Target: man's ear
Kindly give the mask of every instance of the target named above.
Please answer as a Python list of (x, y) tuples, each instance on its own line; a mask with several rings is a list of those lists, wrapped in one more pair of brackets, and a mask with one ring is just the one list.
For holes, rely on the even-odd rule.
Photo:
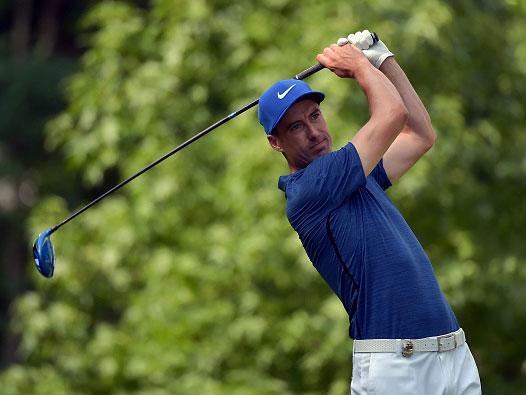
[(267, 135), (267, 138), (269, 143), (274, 150), (281, 152), (283, 152), (283, 148), (282, 148), (278, 138), (276, 136), (272, 135)]

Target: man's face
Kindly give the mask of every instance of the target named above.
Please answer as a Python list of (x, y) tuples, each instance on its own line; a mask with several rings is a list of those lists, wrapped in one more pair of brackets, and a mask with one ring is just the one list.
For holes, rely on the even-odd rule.
[(280, 121), (275, 129), (273, 134), (268, 136), (269, 142), (274, 149), (285, 154), (285, 155), (293, 172), (305, 167), (316, 158), (331, 152), (332, 140), (317, 102), (307, 99), (294, 104)]

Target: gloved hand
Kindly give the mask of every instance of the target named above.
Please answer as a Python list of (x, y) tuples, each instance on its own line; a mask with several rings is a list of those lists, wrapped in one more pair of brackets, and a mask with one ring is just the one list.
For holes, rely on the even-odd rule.
[(361, 49), (370, 62), (372, 64), (378, 69), (384, 61), (389, 57), (394, 56), (394, 54), (390, 52), (383, 42), (380, 39), (377, 43), (373, 44), (373, 39), (371, 33), (367, 30), (349, 34), (347, 38), (342, 38), (338, 39), (337, 44), (341, 46), (346, 44), (349, 42)]

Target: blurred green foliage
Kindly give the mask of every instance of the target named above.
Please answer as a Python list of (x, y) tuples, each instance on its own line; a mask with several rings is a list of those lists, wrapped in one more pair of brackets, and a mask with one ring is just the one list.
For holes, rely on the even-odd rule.
[[(2, 233), (0, 240), (0, 370), (13, 360), (16, 343), (14, 334), (8, 331), (9, 323), (8, 317), (10, 304), (17, 295), (31, 286), (26, 271), (27, 266), (29, 235), (26, 222), (32, 209), (38, 202), (40, 197), (52, 193), (66, 197), (69, 203), (79, 202), (83, 195), (83, 190), (75, 179), (76, 174), (63, 166), (63, 155), (58, 151), (52, 152), (44, 149), (43, 125), (53, 116), (64, 109), (66, 102), (61, 94), (61, 82), (65, 75), (72, 73), (75, 68), (74, 55), (65, 52), (71, 36), (65, 27), (51, 24), (54, 8), (59, 2), (55, 0), (44, 2), (33, 8), (32, 0), (0, 1), (0, 226)], [(64, 11), (75, 14), (79, 14), (70, 3)], [(62, 23), (67, 26), (67, 18), (63, 17)]]
[[(82, 27), (88, 50), (82, 58), (80, 71), (67, 81), (67, 108), (47, 125), (46, 147), (64, 154), (67, 168), (78, 171), (86, 188), (96, 188), (107, 181), (108, 173), (126, 177), (210, 123), (255, 98), (274, 81), (291, 76), (314, 63), (315, 54), (346, 33), (365, 28), (376, 31), (395, 54), (427, 106), (438, 135), (437, 145), (390, 193), (430, 255), (441, 284), (466, 331), (481, 374), (485, 394), (519, 394), (526, 385), (526, 343), (521, 339), (526, 325), (526, 258), (525, 155), (526, 49), (525, 0), (490, 1), (305, 1), (300, 4), (288, 0), (256, 1), (152, 0), (147, 7), (124, 1), (100, 2), (83, 19)], [(277, 188), (277, 176), (288, 172), (283, 158), (270, 150), (253, 111), (236, 119), (139, 179), (53, 235), (58, 260), (55, 277), (47, 282), (30, 269), (35, 289), (17, 298), (11, 329), (20, 335), (19, 362), (0, 374), (2, 394), (126, 394), (343, 394), (348, 392), (352, 343), (347, 337), (347, 319), (343, 309), (310, 264), (284, 215), (284, 198)], [(322, 71), (308, 81), (328, 95), (322, 107), (338, 146), (347, 140), (368, 117), (366, 100), (355, 83)], [(34, 235), (70, 213), (66, 198), (48, 194), (33, 212), (29, 229)]]

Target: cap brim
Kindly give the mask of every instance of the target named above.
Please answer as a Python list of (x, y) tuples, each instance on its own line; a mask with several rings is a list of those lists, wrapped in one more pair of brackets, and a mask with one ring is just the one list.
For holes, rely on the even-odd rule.
[(299, 96), (287, 106), (277, 118), (271, 129), (267, 134), (268, 135), (273, 134), (274, 130), (285, 114), (292, 106), (300, 101), (304, 100), (311, 99), (315, 101), (319, 104), (324, 100), (325, 96), (322, 92), (315, 91), (311, 91), (306, 93)]

